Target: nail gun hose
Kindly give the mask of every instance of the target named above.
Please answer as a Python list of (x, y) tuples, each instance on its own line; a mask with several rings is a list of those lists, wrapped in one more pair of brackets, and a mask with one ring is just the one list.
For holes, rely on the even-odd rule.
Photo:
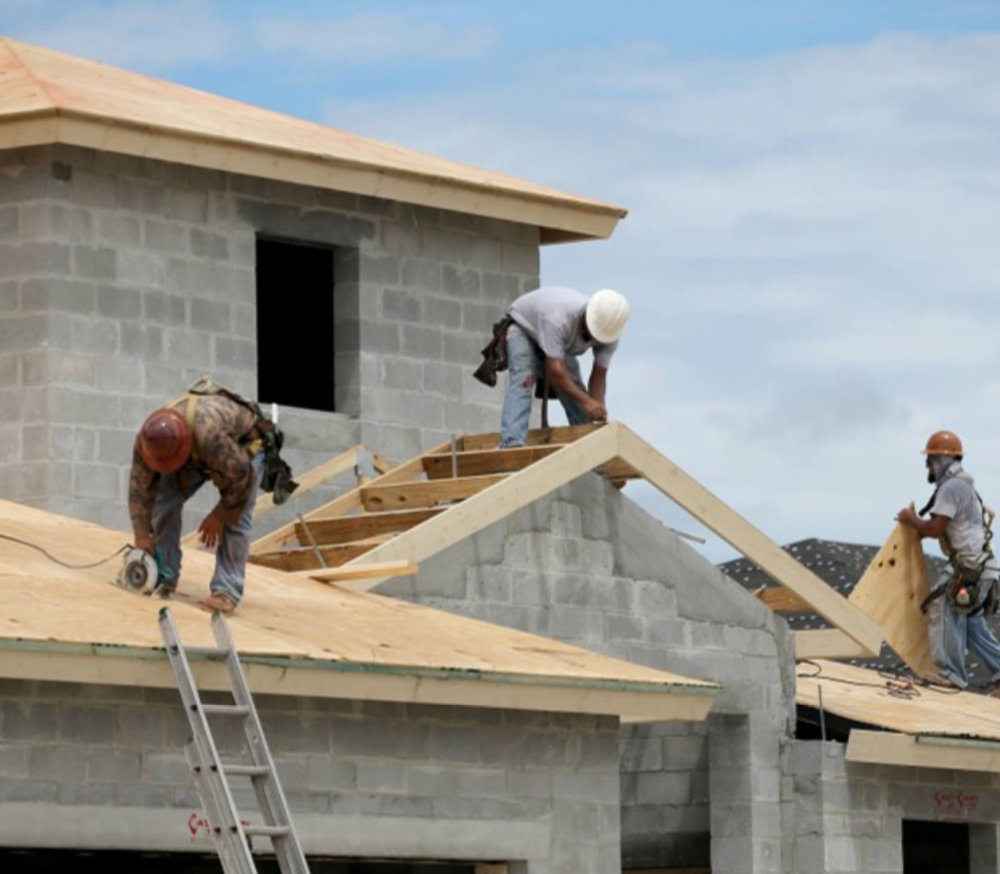
[(124, 545), (108, 557), (92, 563), (86, 564), (72, 564), (65, 562), (54, 556), (42, 547), (30, 542), (5, 534), (0, 534), (0, 538), (14, 542), (34, 549), (40, 552), (52, 561), (67, 568), (74, 569), (86, 569), (96, 567), (110, 561), (122, 553), (132, 548), (129, 544)]

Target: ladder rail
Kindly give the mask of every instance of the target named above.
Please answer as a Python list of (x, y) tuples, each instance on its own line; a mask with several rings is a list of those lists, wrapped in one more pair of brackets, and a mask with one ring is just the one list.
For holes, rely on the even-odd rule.
[[(205, 704), (201, 699), (188, 656), (169, 608), (164, 606), (158, 615), (161, 633), (192, 733), (184, 751), (210, 823), (213, 842), (226, 874), (257, 874), (251, 838), (258, 835), (269, 839), (282, 874), (309, 874), (308, 864), (291, 820), (286, 799), (232, 638), (223, 614), (216, 611), (212, 617), (212, 627), (219, 649), (191, 647), (189, 651), (224, 664), (234, 704)], [(241, 718), (249, 762), (222, 762), (208, 718), (210, 715)], [(254, 826), (240, 816), (229, 777), (245, 777), (250, 779), (265, 824)]]

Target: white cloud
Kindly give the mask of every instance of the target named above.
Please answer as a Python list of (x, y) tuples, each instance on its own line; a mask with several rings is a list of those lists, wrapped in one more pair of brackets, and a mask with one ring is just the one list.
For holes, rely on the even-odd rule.
[(187, 64), (217, 61), (226, 55), (232, 44), (235, 28), (219, 15), (213, 4), (192, 0), (127, 0), (105, 5), (47, 2), (33, 3), (30, 17), (24, 15), (17, 37), (30, 43), (96, 60), (108, 64), (147, 72), (176, 68)]
[(343, 66), (386, 66), (401, 62), (450, 63), (477, 59), (495, 43), (497, 35), (491, 28), (476, 25), (449, 26), (436, 19), (416, 17), (411, 14), (361, 13), (337, 20), (305, 21), (297, 18), (276, 17), (257, 20), (254, 27), (258, 42), (265, 51), (290, 51), (307, 56), (315, 63)]

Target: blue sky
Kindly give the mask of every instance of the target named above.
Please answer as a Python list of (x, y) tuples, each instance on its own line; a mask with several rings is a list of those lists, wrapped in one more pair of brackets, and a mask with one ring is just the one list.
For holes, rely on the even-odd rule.
[[(966, 442), (967, 463), (988, 503), (1000, 506), (1000, 245), (1000, 3), (975, 0), (666, 2), (471, 2), (268, 2), (264, 0), (0, 0), (0, 34), (150, 74), (236, 99), (622, 205), (630, 213), (608, 241), (550, 247), (543, 252), (543, 281), (591, 290), (614, 286), (631, 297), (635, 317), (610, 374), (609, 411), (781, 544), (809, 537), (879, 544), (890, 534), (898, 507), (928, 495), (919, 451), (931, 431), (946, 426)], [(629, 492), (672, 527), (709, 538), (700, 549), (717, 562), (735, 553), (644, 484), (630, 484)]]

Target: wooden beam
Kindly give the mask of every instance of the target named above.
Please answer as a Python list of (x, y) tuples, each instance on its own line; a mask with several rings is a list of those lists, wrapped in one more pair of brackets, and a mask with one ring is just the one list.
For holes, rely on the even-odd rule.
[(919, 536), (911, 526), (897, 524), (853, 590), (849, 600), (873, 618), (880, 626), (890, 647), (913, 671), (922, 676), (938, 671), (930, 652), (927, 618), (920, 608), (929, 591), (928, 571)]
[(367, 511), (421, 507), (433, 507), (439, 504), (464, 499), (502, 480), (507, 474), (494, 474), (489, 475), (366, 487), (361, 489), (361, 498), (363, 505)]
[(295, 523), (300, 542), (309, 542), (311, 538), (318, 545), (322, 546), (340, 543), (351, 543), (364, 539), (408, 530), (444, 512), (445, 508), (421, 508), (409, 510), (366, 513), (329, 519), (321, 518), (312, 518), (307, 520), (308, 534), (301, 523)]
[[(530, 429), (525, 439), (528, 446), (572, 443), (581, 438), (604, 426), (604, 423), (587, 425), (556, 427), (545, 429)], [(471, 435), (464, 435), (458, 439), (459, 451), (469, 451), (497, 449), (500, 439), (500, 432), (488, 432)]]
[[(317, 569), (320, 565), (313, 547), (299, 547), (258, 554), (253, 557), (253, 564), (289, 572)], [(317, 547), (327, 567), (335, 568), (363, 555), (391, 535), (385, 537), (365, 539), (354, 543), (327, 545)]]
[(566, 444), (548, 444), (550, 445), (529, 446), (487, 450), (468, 450), (456, 453), (427, 454), (423, 458), (423, 467), (429, 479), (453, 478), (454, 473), (461, 477), (514, 472), (519, 471), (532, 464), (561, 450)]
[[(254, 541), (251, 546), (251, 561), (255, 560), (255, 555), (271, 552), (297, 539), (296, 522), (292, 521)], [(307, 521), (318, 516), (333, 517), (351, 512), (361, 507), (360, 488), (356, 488), (303, 516)], [(379, 476), (371, 480), (367, 485), (385, 484), (411, 480), (423, 472), (421, 456), (408, 462), (392, 468)], [(431, 453), (438, 452), (450, 444), (442, 443), (430, 450)]]
[(864, 647), (868, 655), (876, 656), (881, 649), (882, 635), (877, 623), (798, 562), (774, 542), (704, 487), (624, 426), (614, 422), (621, 433), (620, 456), (642, 473), (649, 482), (749, 559), (773, 579), (793, 590), (831, 623), (841, 629)]
[(813, 612), (811, 605), (793, 591), (784, 586), (778, 585), (764, 588), (756, 591), (754, 595), (774, 612), (781, 614), (787, 614), (809, 612)]
[[(447, 513), (422, 523), (419, 528), (401, 534), (373, 550), (364, 558), (364, 562), (395, 560), (421, 561), (441, 551), (542, 497), (618, 455), (619, 427), (612, 425), (600, 429), (541, 458), (528, 469), (514, 473), (489, 488), (478, 493)], [(346, 588), (368, 590), (383, 580), (373, 579), (345, 584)]]
[(297, 571), (297, 575), (304, 576), (320, 582), (339, 582), (347, 580), (366, 579), (375, 577), (384, 578), (405, 575), (412, 575), (418, 572), (419, 568), (415, 563), (404, 561), (387, 561), (342, 567)]
[(995, 774), (1000, 774), (1000, 742), (968, 740), (956, 737), (936, 737), (854, 729), (850, 733), (846, 753), (847, 761), (860, 763), (931, 769), (949, 769)]
[(871, 657), (864, 646), (838, 629), (797, 630), (793, 634), (796, 660), (813, 659), (842, 659)]

